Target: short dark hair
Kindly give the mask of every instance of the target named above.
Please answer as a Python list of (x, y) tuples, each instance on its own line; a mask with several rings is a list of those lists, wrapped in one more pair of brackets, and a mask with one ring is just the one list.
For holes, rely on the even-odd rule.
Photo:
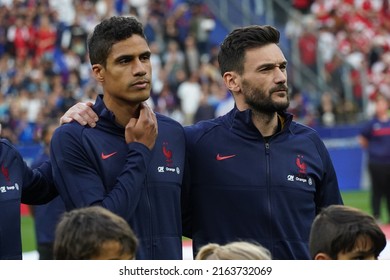
[(373, 243), (374, 254), (377, 258), (386, 245), (386, 239), (385, 235), (377, 223), (374, 217), (358, 209), (349, 206), (341, 205), (332, 205), (323, 209), (315, 218), (311, 228), (309, 243), (310, 253), (313, 260), (318, 253), (324, 253), (333, 259), (337, 259), (338, 253), (345, 252), (350, 252), (355, 246), (358, 237), (363, 236), (369, 237)]
[(107, 19), (105, 19), (97, 25), (92, 33), (88, 38), (88, 47), (90, 62), (92, 65), (97, 64), (106, 65), (106, 61), (110, 51), (113, 45), (118, 42), (126, 39), (130, 37), (135, 34), (140, 36), (147, 40), (144, 31), (142, 23), (138, 21), (136, 17), (114, 16)]
[(279, 44), (280, 32), (275, 28), (268, 25), (261, 26), (257, 25), (252, 25), (246, 27), (238, 28), (232, 31), (224, 40), (220, 47), (220, 50), (218, 56), (218, 60), (221, 74), (230, 71), (235, 71), (240, 74), (242, 74), (244, 67), (244, 62), (246, 51), (253, 48), (260, 47), (270, 44)]
[(123, 218), (100, 206), (92, 206), (75, 209), (64, 213), (56, 228), (54, 247), (54, 258), (58, 260), (87, 260), (99, 254), (103, 243), (107, 241), (118, 241), (122, 247), (122, 254), (127, 253), (135, 257), (138, 244), (136, 236), (128, 223)]

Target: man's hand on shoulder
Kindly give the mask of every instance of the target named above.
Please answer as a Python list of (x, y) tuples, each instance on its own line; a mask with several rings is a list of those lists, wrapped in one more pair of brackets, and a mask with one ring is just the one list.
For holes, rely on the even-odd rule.
[(98, 116), (97, 115), (92, 109), (93, 104), (92, 102), (88, 102), (84, 103), (83, 102), (79, 102), (71, 107), (60, 119), (60, 125), (74, 121), (76, 121), (82, 125), (87, 125), (87, 124), (91, 127), (95, 127), (98, 120)]

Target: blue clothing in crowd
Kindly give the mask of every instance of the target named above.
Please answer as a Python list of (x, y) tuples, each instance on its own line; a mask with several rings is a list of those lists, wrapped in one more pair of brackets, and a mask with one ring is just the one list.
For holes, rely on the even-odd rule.
[(381, 121), (376, 117), (375, 117), (364, 124), (361, 130), (361, 135), (367, 139), (369, 143), (367, 149), (368, 158), (369, 162), (373, 163), (386, 164), (390, 164), (390, 120), (385, 121)]

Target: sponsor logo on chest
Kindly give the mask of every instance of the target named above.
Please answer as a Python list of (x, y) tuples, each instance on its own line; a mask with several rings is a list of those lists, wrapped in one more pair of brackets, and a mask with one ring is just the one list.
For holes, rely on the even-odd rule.
[(168, 148), (170, 147), (169, 146), (168, 142), (163, 142), (162, 149), (162, 153), (164, 156), (165, 160), (164, 164), (157, 167), (157, 171), (160, 173), (165, 173), (167, 172), (180, 174), (181, 172), (180, 168), (177, 166), (175, 166), (174, 155), (172, 150)]
[(304, 156), (302, 155), (297, 155), (295, 162), (296, 168), (297, 166), (297, 171), (295, 174), (291, 174), (287, 175), (287, 181), (289, 181), (294, 182), (294, 181), (298, 182), (307, 183), (308, 185), (312, 185), (313, 183), (312, 179), (307, 175), (307, 166), (304, 160)]
[(10, 191), (19, 191), (20, 188), (18, 184), (16, 183), (13, 185), (6, 185), (0, 186), (0, 193), (6, 193)]

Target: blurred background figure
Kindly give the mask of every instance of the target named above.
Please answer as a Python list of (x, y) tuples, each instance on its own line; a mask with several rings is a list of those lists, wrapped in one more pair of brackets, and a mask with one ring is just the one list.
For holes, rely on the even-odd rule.
[[(371, 181), (371, 202), (372, 212), (375, 218), (380, 222), (381, 214), (381, 206), (382, 198), (386, 199), (387, 210), (390, 218), (390, 136), (389, 100), (386, 96), (381, 94), (376, 94), (375, 99), (375, 113), (372, 119), (367, 122), (363, 127), (359, 136), (359, 141), (362, 147), (367, 150), (368, 162), (368, 169)], [(390, 221), (385, 222), (390, 223)]]

